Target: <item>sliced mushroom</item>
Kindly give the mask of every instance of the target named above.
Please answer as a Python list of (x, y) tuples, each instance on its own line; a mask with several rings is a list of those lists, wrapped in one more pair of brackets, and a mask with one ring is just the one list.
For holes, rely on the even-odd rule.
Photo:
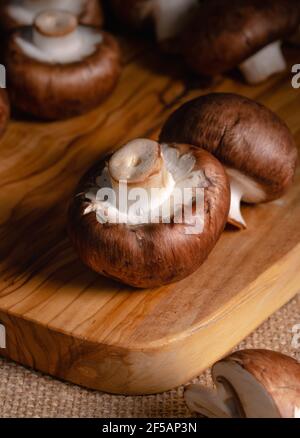
[(240, 228), (245, 228), (246, 224), (240, 210), (240, 201), (254, 204), (273, 200), (282, 196), (292, 183), (297, 163), (297, 149), (293, 138), (288, 128), (280, 118), (264, 106), (248, 98), (233, 94), (213, 93), (195, 99), (183, 105), (169, 117), (162, 130), (160, 137), (160, 142), (185, 142), (205, 149), (214, 155), (224, 164), (231, 183), (231, 206), (229, 216), (229, 222)]
[(5, 89), (0, 88), (0, 137), (2, 136), (6, 128), (9, 119), (10, 113), (10, 107), (8, 98), (7, 93)]
[(183, 144), (162, 144), (146, 139), (139, 139), (131, 142), (116, 152), (108, 161), (100, 160), (83, 178), (79, 185), (69, 211), (69, 235), (80, 257), (86, 265), (97, 272), (125, 283), (140, 288), (161, 286), (184, 278), (199, 268), (215, 245), (224, 227), (229, 208), (229, 187), (227, 177), (221, 164), (206, 151)]
[(280, 353), (267, 350), (241, 350), (218, 362), (212, 367), (212, 375), (216, 388), (216, 392), (198, 385), (190, 385), (185, 392), (185, 398), (189, 408), (193, 411), (209, 417), (221, 417), (234, 418), (238, 417), (255, 418), (300, 418), (300, 364), (293, 359)]
[(0, 27), (6, 30), (10, 30), (25, 26), (33, 25), (36, 15), (44, 11), (53, 9), (67, 11), (74, 14), (81, 23), (93, 26), (101, 26), (103, 23), (103, 15), (100, 0), (5, 0), (1, 2), (0, 11)]
[(188, 65), (197, 73), (212, 76), (224, 73), (238, 66), (248, 82), (254, 84), (265, 80), (272, 75), (286, 70), (286, 62), (281, 50), (281, 41), (294, 32), (300, 20), (300, 10), (298, 0), (233, 0), (229, 2), (225, 0), (210, 0), (202, 5), (182, 35), (182, 49)]
[(203, 416), (211, 418), (232, 418), (233, 414), (231, 410), (223, 399), (219, 395), (216, 391), (197, 384), (189, 385), (185, 391), (185, 398), (187, 405), (191, 412), (195, 412), (200, 414)]
[(40, 118), (52, 120), (65, 118), (81, 114), (93, 108), (103, 101), (114, 89), (120, 74), (120, 53), (118, 45), (114, 37), (107, 33), (90, 26), (78, 25), (76, 16), (68, 12), (55, 10), (41, 12), (35, 19), (34, 26), (30, 26), (17, 30), (10, 35), (5, 57), (12, 102), (19, 109)]
[(182, 31), (197, 7), (198, 7), (199, 0), (174, 0), (170, 1), (160, 0), (131, 0), (124, 2), (124, 0), (112, 0), (112, 7), (116, 17), (130, 29), (135, 30), (139, 30), (154, 27), (158, 42), (170, 41)]

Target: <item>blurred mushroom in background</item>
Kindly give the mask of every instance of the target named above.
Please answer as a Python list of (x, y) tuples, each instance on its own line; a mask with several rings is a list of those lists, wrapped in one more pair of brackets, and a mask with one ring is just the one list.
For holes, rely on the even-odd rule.
[(188, 65), (194, 72), (203, 75), (212, 76), (224, 73), (238, 67), (249, 84), (256, 84), (262, 82), (274, 74), (284, 71), (287, 66), (281, 48), (282, 40), (287, 38), (295, 32), (300, 22), (300, 10), (298, 0), (230, 0), (212, 0), (205, 2), (199, 7), (194, 16), (182, 34), (182, 51)]
[(178, 50), (175, 39), (183, 30), (198, 7), (201, 0), (173, 0), (169, 1), (163, 0), (111, 0), (111, 8), (113, 13), (119, 22), (129, 31), (141, 31), (150, 30), (154, 31), (157, 40), (162, 48), (172, 52), (177, 52)]
[(5, 61), (10, 95), (12, 104), (21, 111), (42, 119), (51, 120), (63, 119), (84, 113), (95, 107), (108, 97), (115, 87), (121, 72), (121, 57), (118, 43), (114, 37), (98, 28), (79, 24), (76, 15), (62, 10), (51, 10), (42, 12), (36, 16), (33, 26), (21, 27), (10, 34), (5, 54)]

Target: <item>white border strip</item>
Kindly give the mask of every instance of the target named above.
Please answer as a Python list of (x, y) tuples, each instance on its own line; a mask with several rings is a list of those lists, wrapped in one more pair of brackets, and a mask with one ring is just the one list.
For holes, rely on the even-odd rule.
[(6, 88), (6, 69), (4, 65), (0, 64), (0, 88)]
[(5, 349), (6, 347), (6, 330), (4, 325), (0, 324), (0, 347), (1, 349)]

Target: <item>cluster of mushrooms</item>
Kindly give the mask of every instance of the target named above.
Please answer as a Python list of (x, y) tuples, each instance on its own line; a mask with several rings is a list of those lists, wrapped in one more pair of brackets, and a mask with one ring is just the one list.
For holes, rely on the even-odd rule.
[[(253, 204), (270, 201), (281, 197), (292, 183), (297, 159), (297, 150), (289, 129), (275, 114), (255, 102), (240, 96), (220, 93), (203, 96), (185, 104), (172, 114), (163, 127), (158, 141), (139, 139), (131, 142), (106, 160), (101, 160), (82, 180), (70, 211), (70, 235), (83, 261), (96, 271), (135, 287), (156, 287), (183, 279), (200, 267), (216, 244), (227, 222), (241, 229), (247, 228), (240, 207), (241, 201)], [(100, 0), (6, 0), (0, 4), (0, 25), (6, 39), (4, 58), (8, 80), (10, 103), (21, 111), (46, 120), (62, 119), (83, 113), (95, 107), (107, 97), (115, 87), (121, 72), (121, 53), (115, 37), (101, 29), (104, 15)], [(162, 48), (181, 53), (193, 70), (200, 74), (217, 75), (238, 66), (250, 82), (256, 83), (285, 68), (285, 61), (281, 52), (281, 41), (297, 31), (300, 20), (299, 0), (232, 0), (229, 5), (226, 0), (129, 0), (111, 0), (107, 8), (129, 29), (154, 29)], [(190, 189), (195, 194), (199, 188), (204, 192), (203, 211), (197, 219), (202, 225), (198, 233), (187, 233), (188, 223), (196, 219), (187, 213), (179, 224), (172, 216), (167, 224), (162, 214), (158, 223), (137, 222), (135, 216), (122, 211), (127, 223), (116, 223), (107, 216), (107, 204), (96, 197), (100, 189), (111, 187), (118, 195), (124, 180), (129, 188), (159, 189), (160, 193), (149, 207), (141, 207), (146, 216), (171, 202), (176, 190)], [(0, 135), (4, 130), (11, 111), (5, 90), (0, 91)], [(195, 210), (196, 198), (194, 194), (189, 201), (190, 210)]]
[(183, 56), (187, 64), (196, 74), (214, 76), (224, 73), (238, 67), (248, 82), (254, 84), (265, 80), (272, 75), (285, 70), (287, 66), (281, 48), (282, 40), (289, 39), (298, 42), (297, 30), (300, 26), (300, 5), (298, 0), (231, 0), (203, 0), (111, 0), (102, 4), (100, 0), (2, 0), (0, 7), (0, 28), (7, 41), (4, 52), (4, 63), (7, 69), (11, 99), (13, 106), (25, 113), (47, 120), (57, 120), (79, 115), (97, 106), (111, 94), (116, 85), (121, 72), (121, 56), (118, 44), (113, 35), (101, 30), (104, 22), (104, 6), (108, 17), (112, 16), (129, 31), (154, 31), (161, 49)]
[(104, 19), (104, 6), (108, 17), (113, 16), (117, 22), (130, 31), (154, 31), (161, 49), (183, 56), (187, 64), (196, 74), (214, 76), (224, 73), (238, 67), (248, 82), (254, 84), (265, 80), (272, 75), (285, 70), (287, 66), (281, 48), (282, 41), (291, 38), (295, 41), (300, 24), (300, 5), (298, 0), (232, 0), (229, 5), (227, 0), (127, 0), (111, 0), (102, 4), (100, 0), (2, 0), (0, 7), (0, 29), (6, 42), (3, 56), (8, 79), (11, 104), (22, 112), (44, 120), (59, 120), (82, 114), (96, 107), (113, 92), (121, 73), (121, 55), (117, 41), (113, 35), (102, 30)]
[[(227, 222), (240, 230), (247, 227), (241, 211), (241, 202), (256, 204), (271, 201), (281, 197), (292, 184), (297, 162), (297, 149), (293, 138), (285, 123), (264, 106), (239, 95), (218, 93), (205, 95), (181, 105), (166, 121), (157, 141), (142, 138), (131, 141), (111, 155), (98, 161), (81, 179), (69, 209), (69, 235), (82, 261), (97, 273), (138, 288), (159, 287), (185, 278), (200, 267), (218, 242)], [(0, 29), (5, 40), (4, 63), (7, 69), (10, 101), (18, 110), (45, 120), (58, 120), (79, 115), (97, 106), (112, 93), (121, 72), (121, 53), (114, 35), (102, 30), (105, 15), (99, 0), (3, 0), (0, 6)], [(281, 48), (284, 39), (300, 45), (300, 1), (294, 0), (111, 0), (106, 7), (127, 30), (153, 32), (162, 50), (183, 56), (188, 66), (199, 75), (217, 76), (238, 67), (248, 83), (256, 84), (287, 68)], [(267, 417), (271, 418), (300, 417), (300, 364), (285, 355), (265, 350), (244, 350), (233, 354), (216, 363), (211, 371), (217, 390), (212, 391), (198, 385), (187, 386), (184, 396), (191, 410), (210, 417)], [(147, 193), (156, 191), (149, 204), (139, 203), (139, 212), (132, 210), (132, 199), (126, 199), (126, 208), (121, 207), (124, 186), (130, 192), (141, 188)], [(7, 92), (0, 88), (0, 137), (5, 130), (10, 114), (10, 105)], [(174, 205), (174, 192), (188, 189), (191, 194), (185, 205), (189, 213), (180, 205)], [(196, 210), (198, 188), (203, 194), (202, 210)], [(113, 198), (98, 196), (103, 191), (114, 194)], [(172, 204), (172, 216), (163, 208)], [(151, 222), (153, 212), (158, 212), (158, 220)], [(176, 213), (182, 218), (176, 222)]]
[(265, 80), (274, 74), (284, 71), (287, 66), (281, 47), (283, 41), (291, 38), (292, 42), (300, 43), (299, 37), (300, 31), (300, 4), (298, 0), (225, 0), (131, 0), (125, 2), (121, 0), (111, 0), (115, 14), (124, 25), (130, 30), (146, 30), (152, 28), (161, 47), (165, 50), (181, 54), (190, 68), (197, 74), (208, 76), (215, 76), (239, 68), (246, 81), (251, 84), (256, 84)]
[[(139, 139), (130, 142), (105, 159), (101, 159), (81, 180), (70, 208), (69, 217), (69, 230), (72, 241), (84, 263), (95, 271), (129, 285), (142, 288), (157, 287), (185, 278), (200, 267), (214, 247), (228, 222), (240, 229), (246, 228), (246, 223), (241, 212), (241, 202), (256, 204), (271, 201), (281, 197), (292, 184), (296, 168), (298, 154), (295, 142), (288, 128), (280, 118), (268, 109), (252, 100), (235, 94), (213, 93), (195, 99), (184, 104), (171, 115), (162, 128), (158, 141)], [(202, 226), (195, 233), (190, 233), (191, 215), (185, 214), (181, 222), (176, 221), (176, 210), (166, 222), (164, 215), (164, 206), (171, 203), (174, 192), (178, 188), (204, 191), (203, 209), (196, 210), (194, 194), (190, 200), (190, 209), (195, 212), (195, 218)], [(128, 189), (126, 196), (134, 189), (141, 188), (146, 190), (159, 189), (159, 195), (148, 205), (138, 205), (143, 212), (140, 221), (136, 220), (135, 212), (130, 212), (130, 202), (126, 202), (125, 211), (116, 201), (124, 183)], [(97, 195), (110, 187), (115, 195), (113, 200)], [(148, 221), (149, 216), (159, 208), (159, 221)], [(115, 212), (122, 216), (121, 220), (116, 220)]]

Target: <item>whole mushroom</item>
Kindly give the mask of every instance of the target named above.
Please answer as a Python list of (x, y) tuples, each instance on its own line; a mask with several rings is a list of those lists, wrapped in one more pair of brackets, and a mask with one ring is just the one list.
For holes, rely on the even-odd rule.
[(81, 114), (95, 107), (105, 99), (113, 90), (118, 80), (121, 69), (121, 58), (118, 44), (114, 37), (107, 33), (90, 26), (79, 25), (76, 16), (66, 11), (51, 10), (40, 13), (35, 19), (34, 25), (18, 29), (10, 35), (5, 55), (5, 62), (12, 103), (20, 110), (42, 119), (51, 120), (62, 119)]
[(300, 21), (300, 10), (298, 0), (230, 0), (211, 0), (203, 3), (182, 34), (182, 50), (188, 65), (197, 73), (210, 76), (218, 75), (239, 67), (247, 82), (254, 84), (264, 81), (272, 75), (285, 70), (287, 66), (281, 48), (281, 41), (296, 31)]
[(6, 128), (9, 119), (10, 113), (10, 107), (8, 98), (7, 93), (5, 89), (0, 88), (0, 137), (2, 136)]
[(170, 1), (160, 0), (131, 0), (124, 2), (124, 0), (112, 0), (111, 6), (116, 17), (130, 30), (142, 30), (154, 28), (155, 33), (158, 41), (163, 44), (175, 38), (182, 31), (199, 4), (199, 0), (174, 0)]
[(103, 15), (100, 0), (5, 0), (1, 2), (0, 11), (0, 27), (7, 31), (33, 24), (36, 15), (46, 10), (53, 9), (66, 11), (75, 14), (80, 23), (95, 26), (102, 26), (103, 22)]
[(196, 384), (190, 385), (185, 392), (185, 398), (189, 408), (193, 411), (209, 417), (230, 418), (244, 417), (249, 418), (300, 418), (300, 364), (295, 360), (280, 353), (268, 350), (241, 350), (216, 363), (212, 369), (213, 380), (216, 387), (216, 392)]
[(222, 165), (206, 151), (183, 144), (162, 144), (146, 139), (138, 139), (128, 143), (112, 155), (108, 160), (102, 159), (84, 176), (79, 185), (69, 210), (69, 235), (82, 261), (94, 271), (132, 286), (142, 288), (155, 287), (183, 279), (200, 267), (215, 245), (224, 228), (229, 208), (229, 199), (230, 195), (228, 181)]
[(225, 167), (230, 180), (231, 188), (231, 204), (228, 222), (240, 228), (247, 228), (241, 213), (240, 206), (241, 201), (252, 204), (267, 202), (281, 197), (292, 184), (296, 167), (298, 154), (295, 142), (287, 126), (279, 117), (264, 106), (252, 100), (235, 94), (213, 93), (195, 99), (184, 104), (171, 115), (163, 127), (160, 136), (160, 142), (183, 142), (206, 149), (222, 162)]

